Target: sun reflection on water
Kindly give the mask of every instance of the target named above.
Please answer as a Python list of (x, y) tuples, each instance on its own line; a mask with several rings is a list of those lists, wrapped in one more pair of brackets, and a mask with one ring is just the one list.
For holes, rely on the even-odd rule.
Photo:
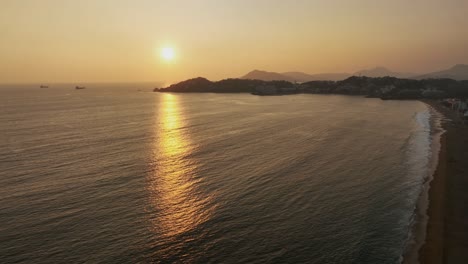
[(181, 106), (177, 95), (167, 94), (161, 94), (157, 111), (158, 115), (155, 130), (156, 135), (153, 149), (154, 167), (149, 180), (150, 202), (156, 213), (152, 219), (153, 227), (158, 234), (165, 236), (174, 236), (189, 232), (208, 219), (210, 214), (206, 207), (209, 200), (207, 196), (202, 194), (197, 188), (200, 182), (197, 176), (197, 163), (190, 157), (194, 147), (190, 140), (190, 136), (185, 127), (186, 127)]

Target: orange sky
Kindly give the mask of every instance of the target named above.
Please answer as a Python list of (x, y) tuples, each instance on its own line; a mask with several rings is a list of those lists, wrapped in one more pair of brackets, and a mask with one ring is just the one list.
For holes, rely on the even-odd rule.
[[(395, 0), (391, 1), (365, 0), (190, 0), (183, 1), (173, 0), (162, 1), (158, 0), (2, 0), (0, 12), (0, 82), (45, 82), (154, 81), (173, 82), (197, 76), (203, 76), (213, 80), (231, 77), (238, 77), (254, 69), (273, 71), (301, 71), (309, 73), (336, 72), (352, 72), (376, 66), (385, 66), (395, 71), (426, 72), (447, 68), (458, 63), (468, 63), (468, 0)], [(167, 46), (175, 48), (175, 59), (169, 63), (161, 59), (160, 50)]]

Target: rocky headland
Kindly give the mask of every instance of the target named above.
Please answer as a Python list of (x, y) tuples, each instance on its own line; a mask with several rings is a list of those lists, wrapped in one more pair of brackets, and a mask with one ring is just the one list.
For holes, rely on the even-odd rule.
[(269, 81), (249, 79), (226, 79), (219, 81), (210, 81), (205, 78), (200, 77), (183, 81), (165, 88), (155, 88), (154, 92), (197, 93), (250, 93), (256, 95), (281, 95), (307, 93), (308, 94), (334, 94), (355, 95), (385, 99), (425, 99), (460, 98), (468, 98), (468, 80), (460, 81), (446, 78), (436, 79), (424, 79), (420, 80), (391, 77), (375, 77), (353, 76), (340, 81), (312, 81), (301, 83), (295, 83), (283, 80), (273, 81)]

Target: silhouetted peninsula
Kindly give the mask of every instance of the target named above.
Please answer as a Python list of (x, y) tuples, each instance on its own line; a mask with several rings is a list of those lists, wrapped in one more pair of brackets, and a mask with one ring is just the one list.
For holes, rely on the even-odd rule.
[(455, 97), (468, 98), (468, 81), (458, 81), (451, 79), (425, 79), (421, 80), (407, 79), (402, 79), (394, 77), (375, 77), (377, 78), (353, 76), (341, 81), (312, 81), (299, 84), (286, 81), (271, 81), (236, 79), (229, 79), (213, 82), (201, 77), (187, 80), (170, 86), (166, 88), (154, 88), (155, 92), (198, 93), (250, 93), (256, 95), (282, 95), (302, 93), (317, 94), (334, 94), (357, 95), (385, 99), (394, 99), (451, 98)]
[(173, 84), (166, 88), (155, 88), (154, 91), (157, 92), (164, 92), (187, 93), (252, 93), (257, 87), (264, 86), (269, 86), (267, 85), (282, 87), (294, 87), (293, 83), (285, 81), (267, 81), (257, 80), (235, 79), (226, 79), (219, 81), (214, 82), (210, 81), (205, 78), (201, 77), (191, 79), (175, 84)]

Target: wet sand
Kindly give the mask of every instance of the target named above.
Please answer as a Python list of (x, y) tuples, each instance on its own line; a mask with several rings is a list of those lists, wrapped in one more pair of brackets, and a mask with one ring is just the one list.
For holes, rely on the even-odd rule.
[(439, 162), (430, 185), (429, 196), (429, 207), (427, 212), (429, 217), (427, 227), (426, 240), (419, 252), (419, 259), (420, 263), (468, 263), (468, 126), (461, 124), (460, 120), (456, 113), (434, 101), (423, 101), (450, 119), (443, 122), (442, 125), (446, 132), (441, 136), (441, 140), (439, 156)]

